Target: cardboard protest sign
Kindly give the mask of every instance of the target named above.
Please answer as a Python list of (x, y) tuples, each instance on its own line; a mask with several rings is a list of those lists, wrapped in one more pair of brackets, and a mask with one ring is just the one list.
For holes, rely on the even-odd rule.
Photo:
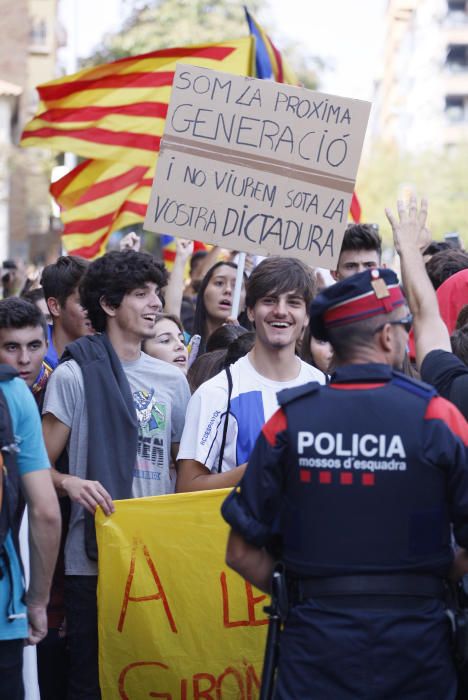
[(309, 264), (331, 268), (335, 267), (345, 228), (370, 109), (370, 103), (311, 91), (273, 82), (236, 76), (178, 63), (155, 177), (144, 226), (149, 231), (195, 239), (233, 249), (265, 255), (274, 254), (300, 258)]
[(220, 506), (230, 489), (136, 499), (116, 502), (116, 512), (109, 518), (98, 511), (96, 518), (99, 554), (98, 607), (100, 681), (103, 700), (145, 700), (151, 696), (171, 700), (193, 700), (201, 698), (254, 700), (258, 699), (267, 623), (263, 608), (269, 599), (226, 567), (224, 560), (228, 529), (220, 514)]

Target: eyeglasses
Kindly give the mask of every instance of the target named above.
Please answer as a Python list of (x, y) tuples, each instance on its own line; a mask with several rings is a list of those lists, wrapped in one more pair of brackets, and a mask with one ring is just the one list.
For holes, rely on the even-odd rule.
[(407, 313), (409, 314), (401, 319), (388, 321), (386, 323), (382, 324), (376, 328), (373, 332), (374, 334), (380, 331), (387, 325), (401, 325), (408, 334), (412, 328), (413, 322), (413, 317), (411, 313)]

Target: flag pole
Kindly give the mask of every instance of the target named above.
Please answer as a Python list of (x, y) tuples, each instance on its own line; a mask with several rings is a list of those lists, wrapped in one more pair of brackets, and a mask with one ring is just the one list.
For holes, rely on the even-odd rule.
[(243, 281), (244, 277), (244, 273), (246, 254), (245, 252), (240, 252), (238, 257), (236, 279), (233, 298), (231, 314), (232, 318), (236, 319), (238, 317), (239, 313), (240, 298), (241, 294)]

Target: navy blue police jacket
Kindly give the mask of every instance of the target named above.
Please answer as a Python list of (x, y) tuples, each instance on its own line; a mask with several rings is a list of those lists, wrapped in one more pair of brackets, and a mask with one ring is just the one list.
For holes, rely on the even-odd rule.
[(247, 541), (258, 547), (268, 546), (279, 537), (283, 562), (292, 574), (302, 577), (382, 573), (424, 573), (445, 576), (453, 559), (451, 526), (458, 545), (468, 548), (468, 427), (464, 418), (452, 404), (437, 395), (432, 387), (408, 378), (382, 364), (346, 365), (335, 372), (328, 386), (312, 383), (278, 394), (280, 408), (265, 425), (257, 441), (240, 485), (232, 491), (222, 506), (223, 518)]

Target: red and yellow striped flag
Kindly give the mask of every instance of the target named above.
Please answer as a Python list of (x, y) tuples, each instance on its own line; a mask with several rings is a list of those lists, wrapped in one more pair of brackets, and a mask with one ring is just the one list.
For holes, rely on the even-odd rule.
[(115, 163), (111, 161), (86, 160), (50, 187), (52, 194), (62, 209), (61, 217), (64, 225), (62, 240), (64, 247), (71, 253), (88, 258), (95, 258), (104, 253), (109, 234), (114, 230), (143, 221), (149, 199), (155, 169), (144, 166), (131, 166), (126, 163)]
[(177, 61), (241, 75), (249, 75), (252, 62), (253, 39), (249, 37), (217, 44), (169, 49), (128, 58), (84, 70), (37, 87), (42, 102), (38, 114), (25, 127), (21, 142), (22, 146), (39, 146), (73, 153), (88, 159), (51, 186), (51, 192), (61, 207), (64, 226), (63, 242), (68, 252), (92, 259), (103, 253), (110, 233), (122, 227), (143, 221), (149, 196)]
[(119, 161), (139, 165), (154, 166), (154, 155), (159, 149), (176, 65), (179, 61), (241, 75), (248, 75), (251, 64), (252, 39), (248, 37), (221, 44), (169, 49), (118, 60), (101, 66), (85, 69), (70, 76), (49, 82), (37, 87), (41, 102), (40, 112), (26, 125), (20, 143), (25, 146), (40, 146), (62, 151), (69, 151), (85, 158)]

